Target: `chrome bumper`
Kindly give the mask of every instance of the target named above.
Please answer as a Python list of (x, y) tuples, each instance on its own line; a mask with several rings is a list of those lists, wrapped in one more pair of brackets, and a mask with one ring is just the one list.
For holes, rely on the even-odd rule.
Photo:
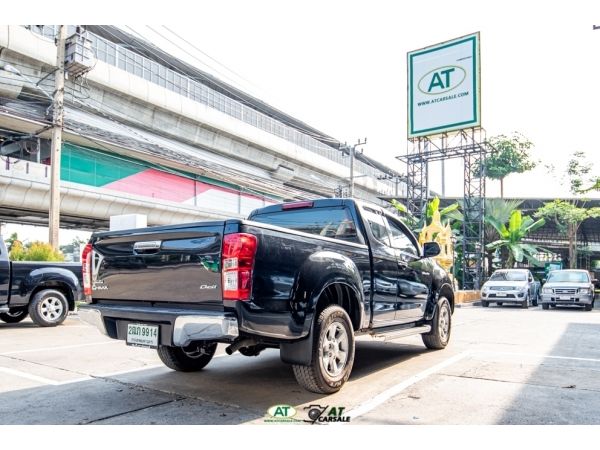
[(0, 306), (0, 313), (5, 313), (9, 312), (9, 307), (7, 306)]
[(541, 299), (542, 303), (556, 304), (563, 305), (582, 305), (591, 304), (593, 301), (593, 296), (590, 294), (579, 294), (569, 295), (570, 299), (560, 299), (558, 294), (542, 294)]
[(79, 315), (81, 320), (94, 326), (102, 333), (113, 338), (119, 338), (117, 331), (109, 332), (106, 320), (132, 322), (159, 322), (168, 329), (170, 333), (170, 342), (173, 346), (184, 347), (194, 341), (211, 340), (229, 341), (238, 338), (239, 334), (237, 318), (233, 315), (220, 312), (159, 308), (127, 306), (89, 305), (84, 305), (79, 308)]

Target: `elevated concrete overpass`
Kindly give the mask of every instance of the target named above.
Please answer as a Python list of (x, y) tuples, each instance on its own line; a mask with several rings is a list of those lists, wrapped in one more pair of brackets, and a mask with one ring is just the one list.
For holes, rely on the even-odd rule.
[[(130, 36), (122, 34), (111, 41), (96, 34), (93, 39), (98, 61), (85, 80), (69, 80), (66, 85), (65, 126), (62, 168), (63, 194), (61, 213), (74, 219), (64, 223), (94, 227), (105, 223), (109, 214), (138, 213), (147, 214), (149, 225), (222, 217), (243, 216), (256, 207), (283, 200), (334, 196), (349, 179), (348, 161), (334, 143), (330, 146), (317, 139), (317, 131), (253, 98), (215, 80), (203, 80), (175, 59), (147, 48)], [(53, 85), (53, 71), (56, 49), (53, 41), (21, 26), (0, 26), (0, 64), (12, 64), (23, 74), (21, 78), (5, 70), (0, 70), (0, 145), (1, 167), (0, 220), (43, 220), (48, 207), (47, 141), (49, 137), (48, 100), (34, 84), (50, 93)], [(355, 184), (357, 197), (374, 201), (381, 195), (392, 195), (402, 189), (396, 171), (358, 161)], [(28, 136), (40, 140), (34, 151), (24, 152), (22, 145), (14, 141)], [(110, 37), (115, 28), (103, 27), (103, 35)], [(323, 142), (330, 138), (321, 134)], [(126, 48), (123, 41), (130, 38)]]

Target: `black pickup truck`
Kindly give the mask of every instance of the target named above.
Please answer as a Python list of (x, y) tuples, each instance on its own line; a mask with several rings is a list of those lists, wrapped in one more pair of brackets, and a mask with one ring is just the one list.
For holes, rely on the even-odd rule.
[(428, 348), (441, 349), (448, 343), (454, 306), (452, 283), (443, 269), (430, 258), (441, 251), (436, 243), (428, 243), (421, 249), (411, 231), (396, 217), (377, 206), (348, 199), (321, 199), (270, 206), (253, 211), (247, 220), (225, 220), (94, 234), (84, 252), (84, 287), (88, 304), (80, 307), (80, 316), (112, 338), (125, 340), (128, 344), (156, 348), (161, 359), (169, 368), (181, 371), (197, 371), (207, 365), (215, 352), (217, 343), (228, 343), (227, 353), (239, 352), (253, 357), (266, 348), (279, 348), (282, 361), (292, 364), (297, 381), (306, 389), (319, 393), (336, 393), (350, 376), (355, 354), (355, 336), (365, 334), (385, 341), (419, 333)]
[(7, 249), (0, 235), (0, 320), (9, 323), (18, 323), (30, 315), (33, 322), (42, 327), (49, 327), (59, 325), (66, 319), (68, 312), (74, 310), (76, 301), (80, 300), (82, 296), (82, 272), (80, 263), (28, 262), (14, 262), (9, 260)]

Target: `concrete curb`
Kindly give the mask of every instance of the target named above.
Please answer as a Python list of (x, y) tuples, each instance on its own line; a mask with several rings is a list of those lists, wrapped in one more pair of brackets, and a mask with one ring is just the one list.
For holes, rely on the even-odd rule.
[(468, 308), (477, 306), (481, 306), (481, 302), (479, 299), (478, 301), (455, 304), (455, 308)]

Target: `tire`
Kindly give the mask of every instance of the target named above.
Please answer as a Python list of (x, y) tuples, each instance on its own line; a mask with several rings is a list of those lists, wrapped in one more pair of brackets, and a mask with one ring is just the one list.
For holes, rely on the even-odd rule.
[(292, 365), (295, 377), (300, 386), (309, 391), (320, 394), (331, 394), (339, 391), (350, 375), (354, 360), (355, 348), (353, 328), (349, 317), (345, 310), (336, 304), (324, 309), (320, 314), (314, 327), (314, 341), (310, 365), (306, 366), (300, 365)]
[(157, 350), (158, 355), (162, 362), (168, 367), (173, 370), (183, 372), (193, 372), (202, 370), (211, 360), (216, 352), (217, 342), (192, 345), (184, 348), (180, 347), (163, 346), (159, 346)]
[(549, 310), (550, 305), (547, 303), (542, 303), (542, 308), (545, 310)]
[(532, 301), (532, 306), (537, 307), (539, 303), (540, 296), (539, 295), (539, 291), (535, 296), (533, 300)]
[(529, 305), (529, 294), (527, 294), (527, 295), (521, 304), (521, 308), (524, 309), (528, 309)]
[(13, 310), (6, 313), (0, 313), (0, 319), (6, 323), (18, 323), (25, 319), (29, 314), (26, 308), (24, 309)]
[(422, 335), (423, 342), (428, 349), (442, 349), (446, 347), (450, 339), (452, 315), (450, 304), (448, 300), (444, 297), (440, 297), (438, 301), (436, 311), (431, 323), (432, 328), (430, 332)]
[(585, 305), (585, 311), (592, 311), (594, 304), (592, 303), (588, 305)]
[(489, 301), (483, 301), (482, 299), (481, 303), (482, 307), (489, 307)]
[(69, 308), (68, 301), (64, 294), (60, 291), (52, 289), (46, 289), (36, 293), (30, 303), (28, 309), (29, 314), (34, 323), (41, 327), (54, 327), (64, 322), (68, 314)]

